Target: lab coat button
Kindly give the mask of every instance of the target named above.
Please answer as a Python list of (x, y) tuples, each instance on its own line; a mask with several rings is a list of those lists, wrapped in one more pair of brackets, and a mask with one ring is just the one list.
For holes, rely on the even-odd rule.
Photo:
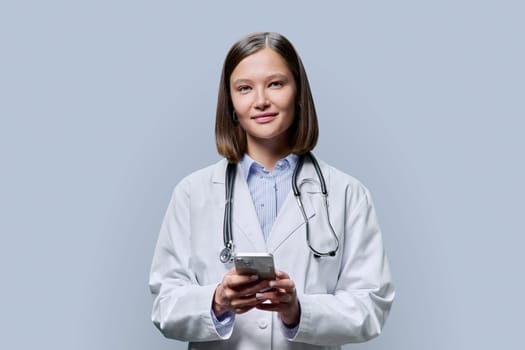
[(258, 323), (260, 329), (266, 329), (268, 325), (268, 322), (266, 320), (262, 319), (260, 319)]

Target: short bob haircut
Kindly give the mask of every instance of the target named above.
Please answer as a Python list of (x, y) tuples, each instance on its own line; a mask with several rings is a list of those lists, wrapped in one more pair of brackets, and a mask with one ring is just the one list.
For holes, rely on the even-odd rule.
[(251, 34), (237, 41), (230, 49), (225, 59), (220, 80), (216, 115), (215, 136), (218, 153), (227, 158), (229, 162), (238, 163), (246, 151), (247, 145), (246, 133), (233, 117), (233, 105), (230, 90), (230, 77), (236, 66), (245, 58), (265, 48), (270, 48), (279, 54), (285, 61), (294, 78), (296, 85), (296, 95), (295, 118), (290, 128), (290, 144), (293, 153), (304, 154), (310, 151), (315, 147), (318, 137), (318, 123), (314, 103), (306, 73), (301, 60), (291, 43), (282, 35), (278, 33), (266, 32)]

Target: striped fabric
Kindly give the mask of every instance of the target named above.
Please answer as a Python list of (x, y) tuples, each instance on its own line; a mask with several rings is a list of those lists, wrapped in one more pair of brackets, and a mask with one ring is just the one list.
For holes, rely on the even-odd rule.
[(277, 162), (273, 170), (270, 172), (246, 154), (240, 161), (241, 168), (246, 179), (265, 240), (267, 239), (276, 218), (283, 203), (291, 189), (291, 184), (293, 171), (297, 162), (298, 156), (294, 154), (291, 154)]

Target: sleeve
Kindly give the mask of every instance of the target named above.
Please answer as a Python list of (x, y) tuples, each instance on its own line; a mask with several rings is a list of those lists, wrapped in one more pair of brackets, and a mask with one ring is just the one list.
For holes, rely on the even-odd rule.
[(334, 294), (309, 294), (297, 295), (301, 305), (301, 317), (298, 330), (292, 341), (321, 345), (338, 345), (366, 341), (379, 335), (388, 315), (395, 295), (388, 262), (384, 250), (381, 232), (369, 192), (365, 188), (353, 210), (349, 211), (345, 220), (345, 232), (342, 244), (342, 263)]
[(211, 311), (213, 296), (217, 285), (199, 285), (195, 275), (190, 266), (190, 243), (191, 225), (189, 185), (185, 178), (175, 189), (163, 221), (154, 253), (150, 274), (149, 286), (154, 299), (152, 314), (152, 321), (165, 337), (185, 341), (207, 341), (225, 339), (231, 335), (231, 331), (222, 336), (212, 318)]
[(215, 326), (218, 333), (221, 337), (230, 337), (231, 334), (233, 330), (233, 326), (235, 319), (235, 313), (229, 311), (224, 314), (220, 319), (217, 318), (213, 311), (214, 310), (210, 310), (211, 315)]
[(293, 340), (295, 337), (299, 328), (299, 324), (291, 328), (285, 325), (279, 317), (279, 319), (280, 327), (283, 334), (288, 340)]

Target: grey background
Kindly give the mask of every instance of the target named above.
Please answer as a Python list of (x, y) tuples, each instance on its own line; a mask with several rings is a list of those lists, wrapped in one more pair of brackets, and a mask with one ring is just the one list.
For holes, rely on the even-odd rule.
[(525, 55), (523, 18), (525, 7), (521, 1), (350, 1), (346, 2), (266, 1), (3, 1), (0, 5), (0, 210), (0, 306), (0, 349), (184, 349), (185, 344), (163, 338), (148, 320), (152, 301), (147, 286), (149, 267), (158, 231), (172, 189), (181, 177), (218, 159), (212, 138), (219, 72), (227, 50), (236, 39), (250, 32), (267, 30), (283, 32), (296, 46), (308, 71), (320, 119), (321, 134), (316, 154), (366, 183), (374, 195), (398, 292), (392, 313), (382, 336), (370, 343), (344, 347), (348, 349), (521, 349), (525, 285), (523, 276), (524, 140)]

